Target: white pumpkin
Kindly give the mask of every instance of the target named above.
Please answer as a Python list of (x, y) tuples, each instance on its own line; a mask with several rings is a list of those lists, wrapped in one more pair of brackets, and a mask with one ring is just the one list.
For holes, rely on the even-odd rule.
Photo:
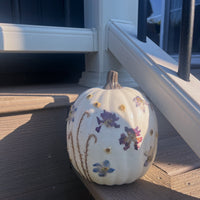
[(73, 105), (69, 114), (67, 125), (67, 146), (70, 159), (74, 167), (78, 172), (82, 176), (90, 181), (100, 184), (111, 185), (118, 185), (132, 182), (144, 175), (145, 173), (151, 165), (155, 157), (157, 148), (157, 139), (158, 137), (156, 116), (152, 106), (145, 97), (145, 96), (135, 89), (120, 86), (117, 81), (118, 76), (117, 72), (110, 71), (107, 80), (107, 84), (104, 89), (98, 88), (93, 88), (82, 93)]

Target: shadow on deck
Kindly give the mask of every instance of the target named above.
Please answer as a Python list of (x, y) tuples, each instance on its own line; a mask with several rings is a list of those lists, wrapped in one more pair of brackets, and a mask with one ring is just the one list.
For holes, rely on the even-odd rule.
[[(56, 199), (71, 199), (75, 200), (82, 199), (90, 199), (90, 194), (74, 173), (70, 166), (66, 148), (66, 138), (65, 133), (66, 125), (67, 107), (62, 107), (47, 109), (51, 105), (47, 104), (44, 109), (36, 111), (5, 115), (0, 115), (0, 129), (1, 127), (0, 143), (0, 199), (18, 200), (29, 199), (49, 199), (47, 200)], [(67, 98), (66, 96), (62, 98)]]

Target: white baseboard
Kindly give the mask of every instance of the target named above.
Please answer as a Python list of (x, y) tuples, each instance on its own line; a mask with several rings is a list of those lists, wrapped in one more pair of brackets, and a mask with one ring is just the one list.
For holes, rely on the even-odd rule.
[(58, 27), (46, 26), (21, 25), (15, 24), (6, 24), (0, 23), (0, 51), (9, 52), (70, 52), (74, 53), (85, 52), (93, 52), (97, 51), (97, 38), (95, 29), (75, 28)]

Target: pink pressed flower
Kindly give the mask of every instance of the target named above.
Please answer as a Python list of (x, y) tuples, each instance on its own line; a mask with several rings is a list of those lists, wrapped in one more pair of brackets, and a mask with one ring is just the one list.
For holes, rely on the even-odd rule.
[(119, 141), (120, 145), (124, 144), (124, 148), (123, 148), (125, 151), (129, 149), (132, 142), (134, 143), (134, 147), (136, 151), (137, 149), (138, 151), (139, 147), (138, 143), (142, 142), (142, 137), (140, 137), (140, 135), (141, 129), (140, 131), (138, 127), (137, 127), (134, 129), (126, 127), (125, 126), (125, 130), (127, 134), (127, 135), (124, 133), (122, 133), (120, 139), (119, 137)]

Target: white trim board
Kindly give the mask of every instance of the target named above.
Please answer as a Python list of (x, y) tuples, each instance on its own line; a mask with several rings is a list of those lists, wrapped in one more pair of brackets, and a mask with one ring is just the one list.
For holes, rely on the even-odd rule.
[(140, 42), (136, 37), (136, 31), (133, 25), (129, 22), (115, 21), (114, 20), (110, 22), (108, 30), (108, 48), (121, 63), (136, 81), (146, 94), (165, 116), (176, 129), (178, 132), (200, 158), (200, 147), (199, 143), (200, 139), (200, 87), (200, 83), (192, 74), (190, 83), (182, 80), (176, 75), (177, 69), (177, 62), (156, 45), (149, 39), (147, 37), (147, 43)]
[(96, 31), (95, 29), (75, 28), (58, 27), (46, 26), (21, 25), (15, 24), (8, 24), (0, 23), (0, 51), (9, 52), (70, 52), (74, 53), (85, 52), (93, 52), (97, 51), (97, 42)]

